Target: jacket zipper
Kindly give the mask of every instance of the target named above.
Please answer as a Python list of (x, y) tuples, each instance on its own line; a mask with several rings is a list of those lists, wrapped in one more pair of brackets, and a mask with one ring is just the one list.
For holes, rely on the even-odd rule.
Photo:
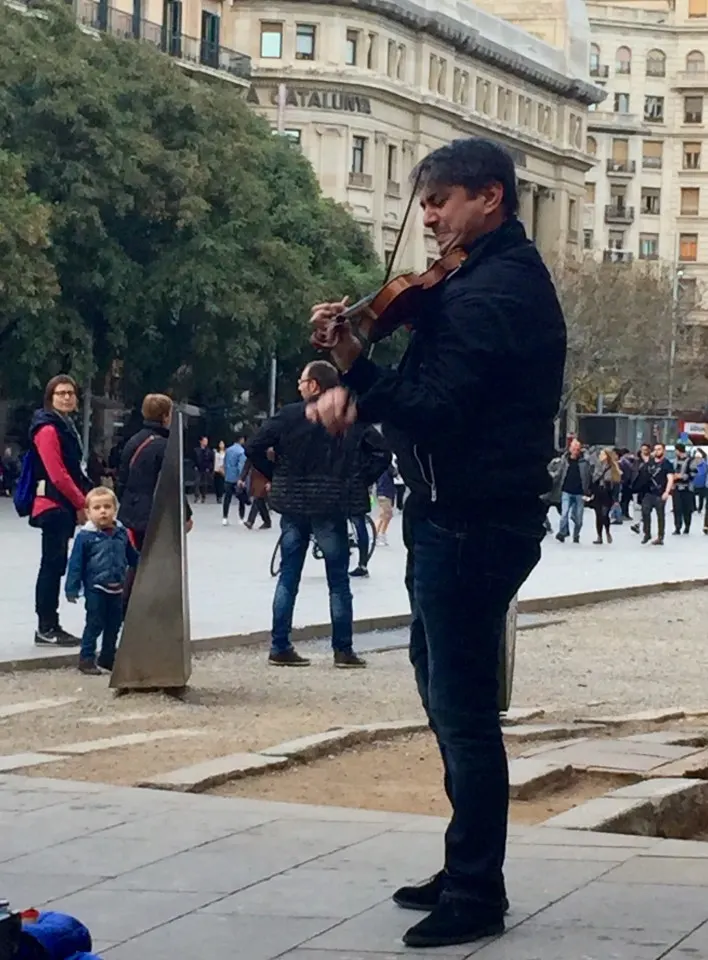
[(429, 480), (423, 467), (423, 464), (419, 456), (417, 445), (413, 444), (413, 450), (414, 456), (417, 462), (423, 479), (430, 488), (431, 494), (431, 502), (435, 503), (437, 500), (437, 489), (432, 460), (432, 455), (428, 454), (428, 463), (430, 470), (430, 480)]

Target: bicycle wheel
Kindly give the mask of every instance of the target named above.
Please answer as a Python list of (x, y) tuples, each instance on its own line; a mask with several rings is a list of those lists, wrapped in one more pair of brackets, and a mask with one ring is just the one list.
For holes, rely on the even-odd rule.
[(270, 573), (272, 577), (277, 577), (281, 569), (282, 557), (281, 550), (282, 536), (281, 533), (276, 543), (270, 562)]
[(368, 560), (370, 561), (375, 550), (377, 537), (375, 524), (371, 516), (367, 515), (366, 518), (366, 522), (368, 530), (369, 538)]

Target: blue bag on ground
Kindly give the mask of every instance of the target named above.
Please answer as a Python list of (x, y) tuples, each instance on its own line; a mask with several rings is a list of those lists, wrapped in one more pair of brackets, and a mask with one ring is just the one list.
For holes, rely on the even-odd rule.
[(29, 450), (24, 456), (22, 460), (22, 465), (19, 478), (17, 482), (13, 496), (13, 501), (17, 514), (21, 517), (26, 517), (30, 515), (35, 497), (36, 486), (33, 451)]
[(69, 960), (77, 955), (90, 954), (92, 943), (90, 934), (87, 928), (75, 918), (61, 913), (48, 911), (40, 912), (37, 921), (23, 924), (23, 932), (38, 942), (45, 949), (47, 956), (47, 960)]

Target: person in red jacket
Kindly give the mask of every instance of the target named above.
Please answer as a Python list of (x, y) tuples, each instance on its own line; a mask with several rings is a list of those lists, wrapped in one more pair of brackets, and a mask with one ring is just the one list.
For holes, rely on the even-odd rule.
[(36, 584), (36, 611), (38, 619), (35, 641), (37, 645), (78, 646), (81, 640), (61, 628), (58, 611), (61, 580), (66, 571), (69, 542), (73, 536), (76, 525), (86, 523), (85, 498), (91, 484), (82, 465), (83, 453), (81, 441), (71, 418), (78, 405), (77, 384), (70, 376), (61, 374), (52, 378), (45, 388), (43, 408), (34, 413), (29, 432), (36, 488), (29, 524), (42, 530), (41, 562)]

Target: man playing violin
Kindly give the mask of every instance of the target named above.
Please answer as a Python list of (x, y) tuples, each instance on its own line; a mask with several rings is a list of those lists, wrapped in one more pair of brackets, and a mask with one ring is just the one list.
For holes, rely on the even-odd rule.
[(514, 162), (506, 150), (492, 140), (474, 138), (454, 141), (428, 155), (414, 172), (425, 227), (435, 235), (442, 256), (461, 246), (460, 266), (433, 288), (421, 291), (407, 321), (413, 327), (408, 348), (397, 371), (383, 370), (365, 356), (365, 348), (349, 321), (334, 323), (346, 308), (346, 300), (313, 307), (314, 340), (334, 342), (331, 353), (345, 384), (320, 396), (308, 409), (308, 416), (336, 434), (355, 422), (382, 423), (410, 493), (404, 512), (404, 538), (408, 553), (406, 579), (412, 607), (410, 654), (420, 695), (441, 752), (452, 817), (445, 836), (444, 868), (427, 882), (398, 890), (393, 899), (401, 907), (430, 912), (404, 935), (406, 945), (428, 947), (469, 942), (503, 932), (507, 900), (503, 874), (508, 818), (508, 772), (497, 704), (500, 643), (508, 605), (539, 560), (545, 510), (539, 497), (550, 487), (546, 466), (553, 454), (553, 424), (560, 402), (566, 346), (565, 323), (550, 275), (517, 217), (518, 200)]

